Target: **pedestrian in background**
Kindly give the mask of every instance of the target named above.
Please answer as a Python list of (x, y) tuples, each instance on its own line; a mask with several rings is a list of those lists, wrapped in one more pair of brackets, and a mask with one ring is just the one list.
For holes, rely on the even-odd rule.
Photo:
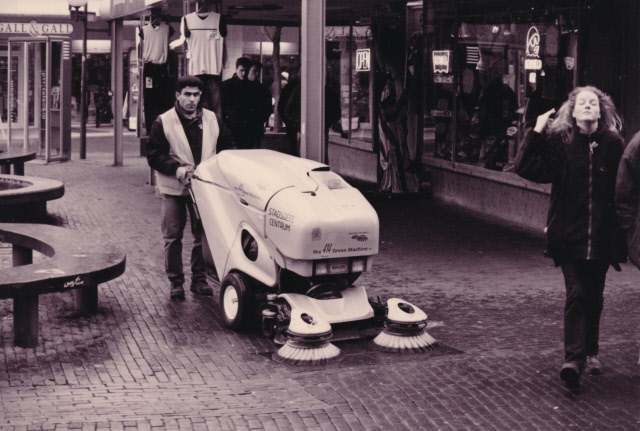
[(300, 113), (300, 108), (299, 104), (292, 104), (288, 112), (287, 107), (292, 95), (298, 88), (300, 84), (299, 71), (299, 66), (292, 66), (289, 71), (288, 81), (281, 91), (277, 106), (277, 109), (281, 119), (285, 125), (286, 138), (289, 145), (289, 154), (299, 156), (297, 136)]
[(255, 148), (260, 148), (261, 139), (264, 134), (265, 128), (265, 124), (273, 112), (273, 108), (271, 92), (268, 87), (260, 82), (261, 73), (263, 66), (261, 62), (257, 61), (252, 61), (247, 77), (253, 87), (251, 91), (253, 97), (251, 122), (250, 126), (256, 136), (256, 141)]
[[(626, 235), (628, 256), (630, 261), (640, 269), (640, 214), (639, 210), (640, 202), (640, 132), (637, 132), (626, 147), (619, 165), (616, 184), (616, 195), (615, 199), (617, 212), (621, 226)], [(638, 363), (640, 365), (640, 353)]]
[[(325, 118), (324, 129), (324, 146), (323, 163), (329, 163), (328, 158), (329, 131), (332, 125), (340, 119), (341, 111), (338, 86), (327, 84), (324, 88), (325, 99), (324, 120)], [(296, 87), (292, 89), (288, 100), (284, 109), (284, 114), (288, 121), (287, 128), (287, 135), (290, 126), (296, 130), (296, 140), (295, 147), (291, 149), (293, 155), (299, 155), (300, 151), (301, 127), (301, 83), (299, 80)]]
[(619, 165), (616, 184), (616, 195), (615, 199), (617, 212), (622, 229), (626, 233), (628, 256), (630, 261), (640, 268), (640, 216), (639, 212), (640, 186), (640, 132), (635, 134), (627, 146), (624, 152)]
[(257, 144), (255, 130), (252, 129), (254, 113), (254, 97), (255, 87), (247, 78), (252, 62), (249, 58), (241, 57), (236, 60), (236, 72), (233, 77), (222, 82), (221, 88), (222, 100), (222, 108), (223, 120), (233, 133), (235, 143), (239, 149), (249, 149), (256, 148)]
[(178, 79), (176, 86), (176, 102), (174, 108), (157, 117), (153, 124), (147, 145), (147, 158), (149, 166), (157, 171), (157, 187), (163, 195), (161, 214), (161, 223), (164, 242), (165, 270), (171, 284), (170, 295), (171, 299), (184, 299), (184, 276), (182, 256), (182, 241), (188, 210), (194, 240), (191, 255), (191, 264), (192, 278), (190, 290), (197, 294), (209, 296), (213, 294), (212, 288), (206, 283), (206, 268), (202, 250), (203, 228), (201, 222), (197, 219), (187, 185), (195, 169), (199, 164), (222, 150), (233, 146), (232, 135), (217, 114), (200, 106), (200, 98), (203, 86), (202, 81), (194, 76), (187, 75)]
[(521, 177), (539, 183), (552, 183), (551, 200), (546, 229), (547, 253), (562, 270), (566, 288), (566, 300), (564, 310), (564, 335), (565, 361), (559, 374), (569, 388), (578, 388), (581, 371), (599, 375), (604, 367), (597, 357), (599, 350), (599, 328), (606, 274), (610, 265), (619, 270), (619, 263), (626, 261), (626, 248), (614, 206), (616, 177), (624, 146), (620, 133), (621, 121), (611, 98), (600, 90), (592, 86), (574, 88), (550, 125), (549, 120), (555, 109), (548, 111), (537, 118), (535, 127), (528, 133), (516, 159), (515, 170)]

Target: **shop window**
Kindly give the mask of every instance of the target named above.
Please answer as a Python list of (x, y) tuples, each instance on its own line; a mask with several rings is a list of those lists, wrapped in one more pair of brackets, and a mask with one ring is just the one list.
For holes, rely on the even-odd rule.
[(370, 26), (330, 26), (325, 28), (326, 50), (326, 68), (325, 118), (326, 126), (329, 130), (329, 142), (371, 151), (373, 147), (372, 119), (373, 75), (374, 68), (372, 64), (374, 53)]
[(425, 91), (426, 115), (431, 117), (425, 124), (425, 137), (429, 128), (433, 131), (430, 139), (425, 139), (425, 152), (433, 157), (481, 167), (495, 171), (512, 171), (519, 144), (528, 130), (534, 126), (537, 116), (551, 108), (558, 108), (573, 87), (575, 78), (576, 33), (558, 25), (561, 19), (544, 18), (516, 20), (512, 18), (499, 17), (494, 20), (485, 19), (482, 23), (462, 22), (458, 27), (457, 45), (452, 41), (446, 29), (455, 26), (451, 21), (438, 23), (436, 16), (429, 37), (431, 44), (428, 61), (431, 68), (423, 74), (430, 89)]

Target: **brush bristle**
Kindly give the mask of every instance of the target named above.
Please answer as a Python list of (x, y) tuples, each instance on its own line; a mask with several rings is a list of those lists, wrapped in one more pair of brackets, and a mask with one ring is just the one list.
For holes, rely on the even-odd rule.
[(325, 364), (334, 360), (339, 356), (340, 352), (339, 348), (328, 342), (322, 346), (308, 347), (303, 348), (294, 346), (288, 341), (285, 345), (280, 348), (273, 356), (274, 360), (280, 363), (291, 365), (316, 365)]
[(432, 349), (437, 346), (437, 341), (425, 331), (417, 335), (405, 336), (390, 334), (384, 331), (383, 331), (374, 339), (374, 343), (383, 351), (388, 352), (396, 352), (400, 353), (407, 352), (424, 352)]

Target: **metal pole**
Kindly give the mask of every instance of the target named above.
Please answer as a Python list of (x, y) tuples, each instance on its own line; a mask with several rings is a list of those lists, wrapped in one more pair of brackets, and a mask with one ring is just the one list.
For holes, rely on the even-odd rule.
[[(30, 58), (29, 53), (29, 43), (24, 41), (23, 46), (24, 55), (23, 56), (23, 100), (24, 100), (22, 117), (23, 116), (24, 131), (23, 140), (23, 149), (26, 153), (29, 149), (29, 133), (30, 129), (29, 118), (29, 99), (28, 95), (29, 91), (29, 62)], [(35, 118), (34, 123), (35, 125)]]
[(123, 98), (123, 72), (124, 68), (123, 61), (123, 19), (117, 19), (112, 22), (112, 44), (113, 46), (112, 67), (115, 71), (115, 83), (111, 85), (115, 90), (112, 99), (113, 106), (115, 106), (114, 113), (114, 135), (115, 139), (114, 146), (114, 166), (123, 166), (123, 118), (122, 114)]
[[(86, 80), (86, 68), (87, 44), (87, 28), (88, 22), (87, 17), (88, 13), (87, 8), (87, 4), (84, 7), (85, 10), (83, 18), (83, 42), (81, 66), (81, 101), (80, 105), (81, 111), (81, 118), (80, 149), (80, 159), (86, 159), (86, 129), (87, 115), (86, 90), (87, 85)], [(79, 14), (79, 8), (75, 10)]]

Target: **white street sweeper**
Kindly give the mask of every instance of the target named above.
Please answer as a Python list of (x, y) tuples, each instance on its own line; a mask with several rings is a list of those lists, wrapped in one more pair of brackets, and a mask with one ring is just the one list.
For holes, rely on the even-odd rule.
[(330, 343), (335, 329), (383, 327), (382, 333), (373, 341), (384, 350), (397, 352), (422, 351), (433, 347), (437, 342), (425, 332), (427, 315), (416, 306), (393, 297), (384, 305), (380, 300), (370, 301), (364, 287), (352, 285), (362, 273), (371, 270), (374, 256), (378, 253), (379, 223), (377, 214), (361, 193), (324, 164), (268, 150), (227, 150), (201, 163), (196, 170), (191, 182), (192, 196), (204, 228), (203, 251), (207, 262), (221, 280), (220, 306), (225, 324), (233, 331), (256, 324), (261, 317), (263, 333), (282, 346), (275, 356), (277, 360), (299, 364), (322, 363), (339, 356), (339, 349)]

